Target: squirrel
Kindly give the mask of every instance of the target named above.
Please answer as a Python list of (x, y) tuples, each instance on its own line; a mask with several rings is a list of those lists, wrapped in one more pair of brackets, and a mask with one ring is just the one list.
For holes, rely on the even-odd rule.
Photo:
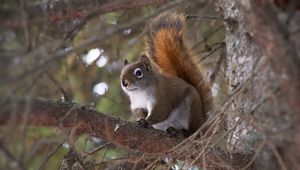
[(205, 81), (201, 72), (186, 45), (183, 37), (185, 26), (185, 15), (175, 13), (171, 14), (167, 13), (162, 13), (154, 19), (146, 26), (145, 49), (141, 54), (137, 62), (129, 63), (125, 58), (120, 76), (121, 86), (124, 92), (129, 96), (131, 104), (130, 106), (133, 114), (137, 116), (138, 120), (144, 120), (155, 129), (166, 131), (170, 129), (181, 130), (187, 132), (187, 136), (191, 135), (204, 123), (207, 118), (207, 113), (212, 107), (212, 102), (211, 87)]

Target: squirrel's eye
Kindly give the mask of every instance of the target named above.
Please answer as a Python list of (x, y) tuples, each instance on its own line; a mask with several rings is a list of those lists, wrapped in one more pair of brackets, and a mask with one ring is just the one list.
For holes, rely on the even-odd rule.
[(142, 70), (140, 68), (136, 68), (134, 71), (134, 75), (139, 78), (142, 78), (143, 76)]

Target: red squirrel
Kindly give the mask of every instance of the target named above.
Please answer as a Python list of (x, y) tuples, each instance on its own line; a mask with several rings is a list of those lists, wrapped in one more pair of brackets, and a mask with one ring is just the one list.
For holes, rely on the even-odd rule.
[(182, 14), (174, 14), (164, 13), (155, 18), (146, 26), (145, 49), (142, 53), (137, 61), (130, 63), (125, 59), (120, 78), (123, 91), (129, 96), (131, 104), (130, 106), (133, 113), (140, 119), (144, 120), (155, 129), (166, 131), (170, 128), (178, 130), (185, 130), (189, 135), (193, 133), (204, 123), (207, 118), (207, 113), (212, 107), (212, 102), (211, 87), (205, 81), (201, 72), (185, 44), (183, 35), (185, 27), (185, 16)]

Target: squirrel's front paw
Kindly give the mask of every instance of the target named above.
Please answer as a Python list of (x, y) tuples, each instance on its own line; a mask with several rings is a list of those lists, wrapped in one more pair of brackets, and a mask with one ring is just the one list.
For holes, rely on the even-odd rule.
[(142, 108), (137, 108), (133, 110), (133, 112), (136, 116), (138, 119), (145, 119), (147, 117), (148, 113), (148, 111), (146, 109)]
[(148, 123), (145, 119), (141, 119), (137, 121), (138, 125), (143, 126), (141, 127), (147, 128), (148, 127)]

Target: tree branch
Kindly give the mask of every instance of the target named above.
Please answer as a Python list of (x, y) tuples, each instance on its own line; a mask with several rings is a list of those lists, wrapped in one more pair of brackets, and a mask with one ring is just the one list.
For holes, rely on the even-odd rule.
[[(54, 1), (48, 4), (44, 3), (40, 3), (29, 6), (26, 7), (26, 11), (31, 22), (44, 22), (45, 18), (47, 18), (53, 22), (61, 21), (78, 18), (82, 19), (87, 17), (91, 19), (91, 16), (95, 16), (106, 13), (115, 11), (131, 9), (149, 5), (160, 5), (167, 2), (164, 0), (122, 0), (111, 2), (108, 1), (104, 4), (95, 4), (95, 0), (84, 0), (86, 1), (78, 0), (72, 0), (67, 2), (63, 1)], [(9, 26), (17, 27), (21, 25), (20, 19), (15, 17), (14, 15), (10, 16), (14, 12), (4, 9), (0, 14), (4, 14), (1, 16), (6, 16), (7, 21), (4, 25)], [(11, 19), (7, 20), (7, 17)]]
[[(76, 132), (80, 134), (84, 133), (89, 134), (95, 137), (102, 138), (124, 148), (142, 150), (140, 151), (151, 153), (164, 153), (180, 142), (180, 140), (170, 137), (164, 133), (153, 129), (142, 128), (132, 123), (108, 116), (93, 110), (87, 109), (84, 107), (80, 107), (73, 103), (66, 103), (40, 99), (26, 98), (18, 98), (0, 97), (0, 126), (11, 121), (14, 123), (21, 123), (25, 120), (28, 125), (49, 126), (64, 128), (76, 128)], [(27, 117), (23, 117), (24, 113), (28, 109)]]
[[(180, 4), (181, 4), (186, 1), (180, 0), (175, 0), (161, 7), (154, 12), (151, 13), (131, 22), (126, 24), (121, 25), (106, 32), (99, 36), (94, 36), (89, 38), (83, 42), (77, 45), (77, 46), (67, 50), (63, 49), (58, 49), (54, 51), (56, 52), (50, 52), (49, 56), (45, 57), (46, 59), (40, 63), (38, 63), (33, 67), (17, 75), (7, 79), (8, 80), (0, 80), (0, 85), (3, 85), (12, 83), (21, 80), (25, 78), (29, 75), (33, 73), (38, 71), (39, 69), (47, 67), (56, 61), (57, 62), (63, 59), (67, 56), (75, 52), (78, 53), (82, 52), (87, 49), (99, 42), (103, 41), (104, 40), (108, 37), (118, 32), (138, 25), (145, 22), (149, 19), (157, 15), (161, 12), (168, 10), (175, 7)], [(91, 18), (95, 13), (92, 13), (92, 14), (86, 17), (84, 21), (79, 24), (75, 29), (79, 27), (83, 26), (84, 22), (85, 22)], [(45, 55), (43, 50), (40, 55)], [(69, 35), (68, 35), (65, 37), (73, 37)], [(70, 31), (72, 35), (74, 31)], [(33, 54), (28, 54), (28, 56), (32, 55)], [(38, 54), (40, 53), (38, 50)]]

